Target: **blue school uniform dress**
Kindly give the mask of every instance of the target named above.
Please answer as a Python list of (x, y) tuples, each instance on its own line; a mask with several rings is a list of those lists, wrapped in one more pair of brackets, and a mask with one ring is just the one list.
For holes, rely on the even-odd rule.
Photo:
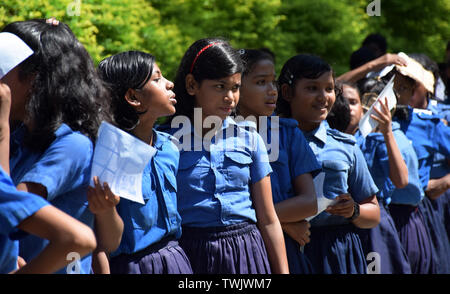
[[(440, 153), (450, 158), (450, 128), (445, 125), (441, 120), (441, 116), (434, 113), (430, 110), (416, 109), (408, 107), (408, 117), (402, 120), (398, 120), (407, 137), (411, 140), (417, 155), (419, 164), (419, 174), (422, 188), (425, 191), (431, 176), (431, 172), (436, 152)], [(450, 244), (443, 222), (443, 218), (440, 209), (439, 201), (425, 197), (419, 204), (419, 212), (422, 216), (431, 241), (432, 257), (430, 273), (450, 273)]]
[[(330, 128), (327, 122), (323, 121), (318, 128), (309, 132), (303, 132), (311, 148), (317, 157), (318, 162), (322, 165), (322, 169), (325, 174), (323, 190), (324, 196), (329, 199), (333, 199), (344, 193), (350, 193), (355, 202), (359, 203), (377, 193), (378, 189), (373, 180), (367, 167), (366, 161), (353, 136), (345, 134)], [(367, 265), (358, 230), (350, 221), (343, 217), (330, 214), (324, 211), (311, 220), (311, 231), (310, 242), (305, 247), (305, 253), (318, 273), (333, 274), (366, 273)]]
[[(270, 163), (273, 170), (271, 177), (272, 194), (274, 203), (280, 202), (296, 196), (294, 188), (294, 182), (297, 176), (307, 173), (311, 173), (313, 177), (321, 170), (321, 166), (318, 162), (303, 134), (298, 127), (298, 123), (296, 120), (287, 118), (278, 118), (278, 123), (272, 123), (274, 117), (268, 117), (268, 123), (267, 134), (268, 142), (274, 142), (271, 140), (278, 140), (278, 157)], [(310, 274), (314, 273), (314, 269), (310, 261), (302, 251), (299, 244), (284, 232), (284, 236), (285, 242), (290, 274)], [(271, 136), (274, 131), (279, 136), (277, 138)], [(274, 151), (275, 148), (273, 148), (267, 151)]]
[[(23, 140), (26, 130), (24, 125), (20, 126), (11, 134), (10, 161), (11, 178), (16, 186), (22, 182), (30, 182), (43, 185), (47, 191), (47, 200), (53, 205), (76, 219), (93, 228), (94, 216), (88, 209), (87, 193), (90, 177), (91, 164), (93, 153), (93, 145), (89, 138), (82, 134), (74, 131), (67, 124), (62, 124), (56, 131), (54, 140), (44, 152), (33, 152), (23, 145)], [(33, 236), (28, 236), (20, 240), (20, 256), (27, 261), (35, 257), (48, 244), (47, 240)], [(87, 274), (91, 272), (91, 253), (77, 262), (81, 274)], [(64, 268), (56, 273), (72, 273), (72, 268)]]
[(250, 193), (250, 185), (259, 181), (272, 172), (264, 143), (258, 133), (246, 130), (238, 125), (234, 120), (228, 117), (223, 122), (219, 132), (209, 140), (204, 141), (194, 130), (192, 126), (179, 131), (173, 130), (175, 136), (182, 143), (191, 140), (190, 148), (180, 150), (180, 162), (177, 176), (178, 192), (178, 208), (182, 218), (183, 232), (179, 243), (188, 256), (192, 266), (194, 273), (231, 274), (262, 273), (270, 273), (270, 268), (265, 247), (261, 234), (255, 224), (257, 220)]
[(117, 206), (117, 210), (124, 223), (124, 229), (121, 242), (118, 249), (111, 254), (110, 267), (112, 273), (122, 274), (126, 273), (133, 274), (191, 274), (192, 270), (189, 260), (177, 241), (181, 235), (181, 218), (177, 209), (177, 186), (176, 177), (179, 160), (179, 152), (170, 135), (155, 130), (156, 138), (154, 145), (156, 153), (148, 163), (143, 173), (142, 189), (145, 205), (122, 198)]
[[(435, 262), (437, 265), (436, 272), (440, 274), (450, 274), (450, 243), (449, 226), (450, 226), (448, 218), (450, 206), (449, 200), (450, 198), (450, 189), (449, 189), (436, 199), (433, 200), (427, 197), (424, 200), (419, 206), (422, 211), (426, 222), (430, 229), (430, 235), (432, 239), (433, 248), (435, 251)], [(434, 152), (433, 163), (430, 172), (430, 179), (438, 179), (445, 176), (450, 173), (450, 167), (447, 161), (447, 157), (439, 152)], [(433, 115), (448, 123), (450, 122), (450, 105), (439, 103), (435, 100), (429, 98), (427, 109), (431, 111)]]
[[(388, 204), (392, 201), (391, 195), (396, 189), (389, 177), (389, 160), (388, 153), (383, 134), (381, 133), (370, 133), (364, 138), (358, 130), (355, 135), (359, 146), (364, 155), (373, 179), (380, 191), (376, 194), (380, 208), (380, 221), (379, 225), (371, 229), (361, 229), (361, 236), (366, 256), (371, 252), (377, 252), (380, 257), (380, 274), (411, 274), (411, 268), (407, 254), (401, 242), (393, 219), (384, 206)], [(398, 122), (392, 122), (392, 131), (398, 147), (408, 169), (408, 185), (402, 189), (402, 195), (411, 199), (413, 203), (417, 203), (423, 196), (418, 175), (417, 162), (417, 157), (412, 145), (400, 128)], [(400, 201), (404, 198), (400, 197)]]
[(16, 269), (17, 269), (18, 248), (18, 241), (11, 240), (11, 235), (18, 231), (17, 226), (23, 221), (35, 213), (42, 208), (49, 204), (46, 200), (41, 197), (25, 192), (18, 191), (10, 178), (0, 166), (0, 274), (6, 274)]

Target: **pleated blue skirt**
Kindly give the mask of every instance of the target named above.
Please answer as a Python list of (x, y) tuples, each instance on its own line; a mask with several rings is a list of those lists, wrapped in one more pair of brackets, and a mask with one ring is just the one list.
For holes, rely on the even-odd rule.
[(447, 235), (449, 238), (450, 240), (450, 189), (448, 189), (444, 194), (437, 199), (441, 202), (443, 209), (443, 214), (444, 224), (446, 229)]
[(411, 274), (411, 267), (409, 263), (408, 257), (399, 238), (399, 234), (398, 233), (391, 215), (387, 211), (381, 200), (379, 201), (380, 213), (380, 223), (375, 228), (369, 229), (360, 229), (361, 233), (360, 235), (365, 256), (367, 257), (371, 252), (377, 253), (380, 259), (379, 264), (379, 274)]
[(300, 245), (293, 239), (286, 234), (284, 236), (288, 261), (289, 269), (290, 274), (314, 274), (315, 272), (313, 267), (307, 256), (303, 252)]
[(163, 239), (163, 240), (131, 255), (127, 254), (122, 254), (110, 259), (110, 268), (111, 274), (192, 274), (193, 272), (189, 260), (181, 247), (179, 246), (178, 241), (167, 239)]
[[(439, 199), (433, 200), (426, 196), (419, 205), (419, 210), (423, 216), (425, 225), (430, 235), (433, 252), (433, 262), (435, 266), (433, 272), (439, 274), (450, 274), (450, 244), (444, 222), (444, 209), (443, 204)], [(443, 195), (439, 197), (445, 196)]]
[(180, 241), (180, 245), (186, 253), (191, 263), (194, 274), (267, 274), (271, 273), (270, 267), (265, 246), (261, 235), (256, 225), (252, 223), (245, 223), (221, 227), (202, 228), (192, 227), (183, 227)]
[(411, 272), (414, 274), (429, 274), (433, 273), (433, 252), (430, 237), (424, 223), (423, 217), (418, 207), (408, 205), (394, 204), (389, 204), (389, 210), (397, 230), (399, 234), (399, 238), (408, 256), (411, 268)]
[(367, 271), (367, 265), (362, 246), (358, 230), (353, 224), (348, 224), (344, 225), (324, 226), (313, 227), (309, 228), (311, 232), (310, 241), (305, 247), (304, 252), (314, 268), (315, 272), (319, 274), (365, 274)]

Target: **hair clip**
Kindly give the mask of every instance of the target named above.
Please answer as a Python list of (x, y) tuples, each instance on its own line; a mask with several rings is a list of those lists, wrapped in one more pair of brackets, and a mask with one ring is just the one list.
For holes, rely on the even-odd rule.
[(53, 26), (57, 26), (59, 25), (59, 21), (54, 17), (50, 17), (52, 18), (46, 19), (46, 23), (51, 25)]
[(238, 50), (238, 52), (240, 55), (244, 55), (246, 51), (244, 50), (246, 49), (242, 49)]

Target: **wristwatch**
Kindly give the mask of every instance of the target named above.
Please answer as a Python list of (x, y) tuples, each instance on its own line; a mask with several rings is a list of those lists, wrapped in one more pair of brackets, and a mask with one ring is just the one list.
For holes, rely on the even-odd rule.
[(347, 220), (352, 221), (356, 219), (358, 216), (359, 218), (360, 212), (360, 205), (356, 202), (354, 202), (354, 209), (353, 213), (351, 217), (347, 218)]

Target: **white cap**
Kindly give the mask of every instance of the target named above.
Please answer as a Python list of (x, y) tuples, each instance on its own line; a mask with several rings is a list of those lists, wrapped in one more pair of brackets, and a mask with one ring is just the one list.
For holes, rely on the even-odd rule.
[(10, 71), (34, 53), (32, 49), (24, 42), (17, 36), (11, 33), (7, 32), (1, 32), (0, 35), (0, 79), (2, 78)]

